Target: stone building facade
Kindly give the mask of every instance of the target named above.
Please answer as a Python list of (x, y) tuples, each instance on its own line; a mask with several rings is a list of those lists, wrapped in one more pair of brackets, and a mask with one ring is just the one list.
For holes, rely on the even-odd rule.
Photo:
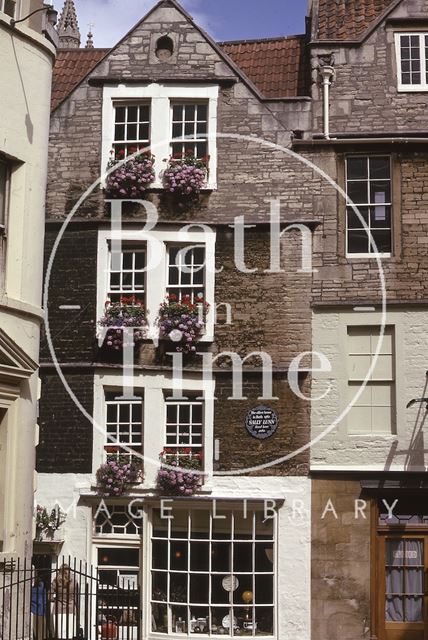
[[(425, 404), (411, 402), (427, 396), (427, 255), (426, 170), (426, 94), (424, 70), (419, 73), (413, 62), (425, 37), (428, 15), (426, 2), (360, 3), (345, 16), (340, 2), (329, 14), (326, 2), (314, 3), (311, 38), (312, 76), (312, 126), (305, 140), (296, 142), (300, 149), (323, 150), (323, 167), (356, 204), (379, 246), (369, 246), (363, 225), (342, 195), (332, 198), (315, 251), (318, 270), (313, 282), (313, 349), (328, 355), (332, 371), (313, 375), (313, 397), (322, 398), (312, 403), (312, 439), (325, 434), (311, 449), (312, 505), (312, 638), (370, 639), (423, 638), (426, 632), (422, 577), (426, 539), (425, 483), (427, 456), (424, 440)], [(323, 86), (319, 81), (319, 62), (335, 73), (330, 86), (329, 139), (324, 134)], [(418, 566), (416, 582), (409, 580), (409, 566)], [(367, 383), (361, 395), (357, 395), (365, 379)], [(380, 342), (381, 326), (385, 336)]]
[[(44, 210), (46, 187), (50, 105), (52, 71), (56, 52), (55, 47), (56, 35), (40, 0), (0, 1), (0, 49), (1, 55), (0, 98), (0, 637), (11, 639), (29, 637), (28, 621), (30, 617), (29, 584), (25, 593), (27, 599), (18, 599), (24, 591), (25, 576), (18, 570), (24, 561), (31, 567), (34, 532), (34, 504), (37, 481), (34, 471), (38, 433), (39, 361), (40, 331), (43, 320), (42, 297), (44, 238)], [(19, 621), (13, 618), (19, 606), (20, 612)], [(17, 594), (18, 582), (22, 591)]]
[[(297, 364), (294, 384), (288, 377), (292, 361), (311, 350), (311, 272), (304, 263), (304, 248), (312, 252), (312, 235), (319, 222), (314, 220), (313, 207), (323, 186), (320, 174), (289, 152), (292, 130), (310, 128), (309, 96), (281, 95), (282, 86), (301, 86), (300, 74), (291, 67), (287, 82), (265, 94), (226, 53), (227, 47), (211, 40), (175, 2), (160, 2), (111, 51), (64, 49), (59, 52), (51, 124), (46, 241), (48, 288), (40, 414), (41, 436), (38, 448), (39, 502), (51, 509), (57, 501), (68, 514), (63, 530), (60, 552), (94, 564), (106, 576), (135, 575), (142, 589), (142, 637), (189, 636), (198, 621), (207, 635), (310, 636), (310, 506), (309, 455), (310, 411), (304, 395), (309, 395), (308, 360)], [(172, 291), (170, 256), (175, 247), (201, 247), (207, 257), (201, 287), (210, 306), (196, 355), (183, 358), (183, 399), (170, 396), (178, 379), (172, 369), (173, 342), (146, 338), (133, 353), (133, 400), (121, 399), (124, 369), (122, 357), (103, 342), (98, 323), (111, 291), (112, 218), (117, 203), (107, 197), (103, 178), (122, 110), (140, 109), (150, 105), (150, 143), (155, 159), (155, 180), (144, 196), (145, 203), (123, 203), (121, 255), (141, 251), (160, 257), (160, 264), (147, 272), (143, 290), (149, 321), (155, 329), (159, 306)], [(206, 186), (196, 200), (178, 201), (163, 188), (162, 177), (171, 148), (171, 109), (195, 110), (207, 113), (209, 169)], [(111, 442), (105, 429), (116, 409), (139, 413), (132, 427), (140, 438), (132, 451), (144, 457), (143, 480), (120, 498), (104, 498), (110, 516), (103, 520), (95, 475), (113, 448), (128, 453), (117, 421), (119, 442)], [(174, 498), (158, 489), (159, 456), (176, 429), (178, 454), (188, 445), (203, 453), (203, 484), (194, 496)], [(254, 438), (245, 425), (253, 410), (266, 411), (278, 425), (270, 438)], [(135, 500), (144, 514), (138, 530), (120, 525)], [(168, 536), (168, 573), (158, 565), (158, 531)], [(174, 524), (158, 520), (165, 503), (173, 506), (181, 543), (175, 542)], [(86, 74), (73, 78), (66, 88), (67, 64), (77, 66), (86, 60)], [(236, 358), (243, 358), (242, 394), (235, 388)], [(241, 220), (245, 223), (243, 255), (237, 253), (235, 240)], [(301, 37), (285, 43), (282, 60), (301, 47)], [(187, 547), (186, 588), (182, 584), (184, 567), (176, 565), (184, 543)], [(154, 209), (159, 220), (148, 234), (142, 229)], [(126, 638), (125, 615), (117, 611), (118, 630)], [(157, 51), (167, 36), (170, 49), (167, 59)], [(35, 548), (38, 556), (46, 556), (50, 544), (41, 542)], [(279, 213), (278, 245), (270, 238)], [(199, 553), (206, 548), (213, 556), (208, 565)], [(207, 377), (207, 358), (213, 358), (212, 378)], [(275, 266), (279, 250), (282, 265)], [(308, 194), (300, 207), (301, 192)]]
[[(424, 404), (410, 402), (426, 396), (426, 296), (425, 128), (428, 8), (422, 0), (311, 1), (305, 35), (248, 42), (215, 43), (174, 0), (161, 1), (111, 50), (69, 48), (61, 51), (56, 65), (50, 140), (46, 243), (48, 289), (38, 456), (39, 501), (50, 507), (57, 501), (69, 512), (58, 551), (92, 562), (117, 586), (122, 576), (135, 576), (142, 589), (142, 638), (211, 634), (323, 640), (421, 640), (427, 632), (422, 578), (426, 554)], [(194, 358), (184, 358), (182, 376), (185, 401), (174, 398), (171, 343), (158, 338), (158, 307), (177, 284), (170, 280), (173, 250), (192, 245), (205, 251), (203, 290), (210, 307)], [(193, 424), (180, 423), (180, 407), (203, 405), (204, 484), (194, 496), (174, 500), (178, 527), (158, 521), (165, 497), (158, 487), (159, 457), (173, 428), (187, 438)], [(151, 145), (155, 177), (141, 202), (121, 205), (121, 269), (111, 267), (118, 207), (105, 190), (110, 149), (128, 149), (130, 143)], [(135, 348), (132, 371), (104, 342), (98, 321), (117, 292), (144, 298), (151, 334)], [(101, 513), (95, 473), (110, 455), (127, 446), (114, 412), (135, 410), (136, 420), (126, 419), (139, 438), (132, 451), (144, 456), (144, 479), (121, 498), (105, 498), (107, 514)], [(164, 179), (168, 156), (177, 149), (177, 134), (198, 154), (200, 137), (210, 157), (205, 187), (196, 200), (182, 202), (166, 191)], [(261, 406), (279, 421), (275, 433), (267, 439), (252, 438), (245, 424)], [(231, 352), (245, 359), (242, 399), (235, 396)], [(160, 260), (141, 282), (136, 265), (138, 251)], [(275, 526), (263, 535), (260, 513), (275, 502)], [(137, 499), (143, 520), (137, 530), (128, 522), (128, 505)], [(218, 558), (227, 552), (221, 567), (198, 556), (198, 539)], [(241, 515), (245, 503), (255, 518), (251, 534)], [(252, 540), (253, 562), (239, 554)], [(123, 395), (124, 373), (136, 396)], [(215, 357), (212, 377), (206, 377), (206, 363)], [(216, 528), (217, 513), (226, 516), (222, 527)], [(158, 564), (161, 547), (169, 563)], [(156, 211), (156, 226), (146, 230)], [(115, 430), (117, 442), (106, 436)]]

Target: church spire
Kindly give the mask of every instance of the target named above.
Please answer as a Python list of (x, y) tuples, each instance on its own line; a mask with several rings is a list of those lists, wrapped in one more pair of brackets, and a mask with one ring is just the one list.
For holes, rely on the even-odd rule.
[(80, 48), (80, 34), (74, 0), (65, 0), (62, 12), (58, 22), (57, 29), (59, 36), (59, 44), (58, 48)]

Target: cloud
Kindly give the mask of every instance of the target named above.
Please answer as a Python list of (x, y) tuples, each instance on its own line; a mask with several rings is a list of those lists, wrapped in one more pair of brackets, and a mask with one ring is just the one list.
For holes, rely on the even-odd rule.
[[(156, 4), (158, 0), (75, 0), (82, 42), (82, 46), (84, 46), (90, 23), (94, 24), (92, 31), (94, 35), (94, 46), (99, 47), (111, 47), (117, 42)], [(218, 18), (204, 11), (205, 3), (200, 0), (183, 0), (182, 5), (190, 13), (197, 24), (215, 38), (218, 27)], [(62, 10), (63, 0), (57, 0), (57, 9)]]

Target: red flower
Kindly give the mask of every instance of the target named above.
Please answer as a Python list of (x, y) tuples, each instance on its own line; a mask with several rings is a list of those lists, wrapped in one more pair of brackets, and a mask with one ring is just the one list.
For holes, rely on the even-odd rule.
[(167, 296), (170, 301), (176, 301), (177, 299), (177, 298), (176, 294), (168, 294), (168, 296)]
[(193, 157), (194, 155), (194, 151), (191, 149), (187, 149), (185, 152), (185, 156), (188, 157)]

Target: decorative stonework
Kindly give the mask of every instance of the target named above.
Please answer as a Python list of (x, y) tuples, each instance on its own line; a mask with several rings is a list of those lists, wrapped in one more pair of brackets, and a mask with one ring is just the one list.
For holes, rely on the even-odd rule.
[(74, 0), (65, 0), (64, 6), (58, 22), (57, 29), (59, 36), (59, 43), (58, 48), (62, 49), (67, 48), (80, 48), (80, 34)]

